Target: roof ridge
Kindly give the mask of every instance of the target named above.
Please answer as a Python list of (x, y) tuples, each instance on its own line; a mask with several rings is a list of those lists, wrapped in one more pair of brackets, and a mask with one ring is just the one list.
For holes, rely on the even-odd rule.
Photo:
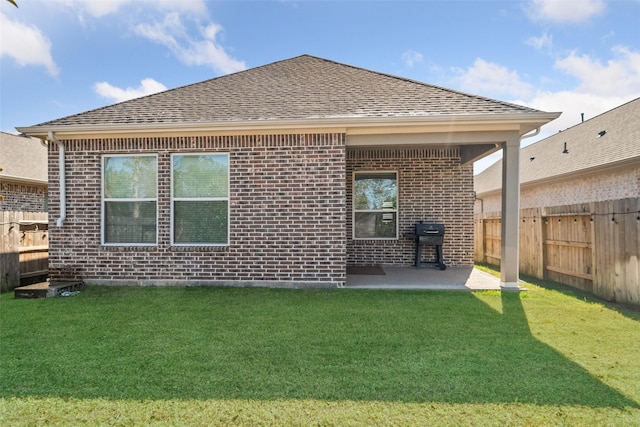
[(388, 73), (381, 72), (350, 64), (343, 63), (333, 60), (306, 54), (298, 56), (289, 59), (294, 59), (305, 56), (348, 67), (358, 70), (392, 78), (416, 84), (427, 87), (436, 89), (455, 94), (460, 95), (479, 100), (487, 101), (501, 104), (501, 105), (534, 111), (541, 111), (539, 110), (525, 106), (475, 94), (471, 94), (463, 91), (456, 90), (433, 84), (424, 82), (417, 80)]
[(575, 130), (576, 128), (594, 121), (594, 120), (601, 119), (605, 116), (616, 112), (620, 109), (628, 106), (628, 105), (638, 101), (640, 101), (640, 97), (638, 97), (600, 113), (588, 119), (573, 125), (548, 136), (521, 148), (523, 150), (533, 147), (550, 139), (566, 132), (570, 132)]
[[(636, 101), (640, 101), (640, 97), (633, 99), (603, 112), (585, 120), (575, 124), (565, 129), (558, 132), (559, 133), (565, 132), (570, 130), (585, 123), (592, 121), (626, 106)], [(554, 135), (550, 135), (549, 138), (552, 136)]]

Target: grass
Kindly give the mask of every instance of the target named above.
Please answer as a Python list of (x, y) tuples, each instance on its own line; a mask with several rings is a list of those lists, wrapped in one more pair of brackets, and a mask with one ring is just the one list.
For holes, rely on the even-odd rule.
[(7, 294), (0, 296), (0, 422), (4, 425), (404, 425), (412, 424), (469, 425), (640, 425), (640, 313), (587, 299), (565, 288), (547, 289), (530, 283), (522, 294), (401, 291), (89, 287), (76, 297), (37, 300), (16, 300)]

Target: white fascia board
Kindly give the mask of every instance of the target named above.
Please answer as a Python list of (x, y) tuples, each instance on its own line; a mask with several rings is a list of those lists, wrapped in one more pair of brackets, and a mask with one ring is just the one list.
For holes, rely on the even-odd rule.
[(30, 136), (46, 139), (48, 132), (54, 132), (58, 139), (75, 139), (118, 136), (161, 135), (181, 136), (216, 134), (243, 134), (262, 133), (278, 131), (282, 132), (309, 133), (313, 131), (324, 132), (337, 132), (351, 134), (410, 133), (423, 132), (441, 132), (491, 130), (516, 130), (522, 135), (556, 118), (560, 113), (541, 113), (459, 115), (449, 116), (373, 117), (344, 117), (285, 120), (275, 119), (215, 122), (207, 123), (156, 123), (134, 124), (72, 125), (45, 125), (15, 128), (20, 132)]
[(518, 136), (517, 130), (494, 130), (490, 131), (478, 130), (474, 131), (424, 132), (424, 129), (418, 129), (422, 131), (409, 134), (400, 133), (374, 134), (347, 134), (347, 146), (383, 146), (412, 145), (437, 145), (454, 146), (465, 145), (494, 144), (497, 146), (507, 140)]
[(10, 183), (30, 185), (39, 186), (48, 186), (48, 181), (46, 180), (22, 177), (3, 174), (0, 177), (0, 182), (5, 182)]

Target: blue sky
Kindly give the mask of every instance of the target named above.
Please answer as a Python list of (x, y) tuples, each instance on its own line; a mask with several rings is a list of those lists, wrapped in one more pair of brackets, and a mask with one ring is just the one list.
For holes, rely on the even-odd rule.
[[(19, 8), (0, 0), (0, 131), (15, 133), (15, 126), (28, 126), (169, 88), (173, 88), (303, 54), (309, 54), (381, 72), (524, 105), (546, 111), (563, 111), (562, 117), (543, 128), (542, 138), (580, 122), (580, 112), (589, 118), (640, 96), (640, 0), (422, 1), (292, 1), (118, 0), (17, 0)], [(495, 156), (477, 165), (478, 171), (495, 160)]]

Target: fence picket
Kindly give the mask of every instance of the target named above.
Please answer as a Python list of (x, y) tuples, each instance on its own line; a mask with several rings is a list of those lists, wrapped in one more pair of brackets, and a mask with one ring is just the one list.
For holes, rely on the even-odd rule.
[(32, 212), (0, 211), (0, 292), (10, 291), (19, 286), (21, 278), (26, 278), (46, 275), (48, 271), (48, 212)]
[[(573, 286), (592, 293), (606, 300), (635, 305), (640, 305), (640, 198), (521, 210), (520, 237), (520, 273), (540, 278), (546, 278)], [(476, 230), (484, 230), (483, 236), (474, 240), (477, 246), (474, 251), (476, 261), (499, 265), (500, 241), (499, 226), (500, 212), (475, 214)], [(497, 232), (493, 229), (497, 223)]]

